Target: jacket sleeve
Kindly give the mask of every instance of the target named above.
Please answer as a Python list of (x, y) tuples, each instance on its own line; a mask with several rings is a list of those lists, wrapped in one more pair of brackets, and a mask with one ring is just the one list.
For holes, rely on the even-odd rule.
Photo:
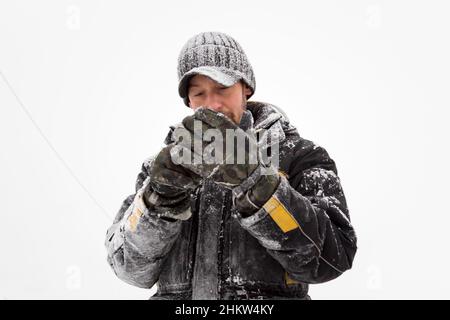
[(288, 172), (289, 176), (280, 175), (280, 182), (275, 192), (259, 211), (249, 217), (238, 216), (240, 224), (251, 233), (284, 268), (290, 277), (295, 280), (306, 283), (321, 283), (334, 279), (352, 266), (353, 259), (357, 249), (355, 232), (351, 224), (346, 202), (334, 162), (324, 149), (307, 140), (302, 139), (294, 154), (294, 158)]
[(136, 188), (136, 193), (126, 198), (117, 214), (112, 226), (108, 229), (105, 242), (108, 254), (107, 260), (117, 276), (124, 281), (135, 286), (146, 288), (151, 288), (157, 281), (165, 258), (171, 249), (179, 234), (181, 227), (181, 222), (177, 220), (173, 222), (158, 217), (154, 211), (149, 209), (145, 204), (142, 197), (144, 190), (149, 183), (149, 173), (153, 159), (148, 159), (142, 166), (142, 170), (137, 177)]

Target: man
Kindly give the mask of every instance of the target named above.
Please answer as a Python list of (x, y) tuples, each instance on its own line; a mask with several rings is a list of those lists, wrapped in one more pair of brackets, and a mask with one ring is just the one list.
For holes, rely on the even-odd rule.
[[(193, 36), (181, 50), (178, 63), (179, 93), (187, 106), (193, 109), (193, 113), (176, 126), (172, 126), (165, 140), (165, 147), (155, 156), (145, 161), (137, 178), (136, 193), (126, 198), (107, 234), (108, 261), (119, 278), (135, 286), (150, 288), (157, 283), (157, 292), (151, 299), (308, 299), (308, 285), (332, 280), (351, 268), (356, 249), (356, 239), (335, 164), (325, 149), (301, 137), (280, 109), (268, 103), (248, 101), (255, 91), (255, 80), (252, 68), (241, 46), (230, 36), (217, 32), (206, 32)], [(227, 140), (229, 132), (235, 133), (232, 140), (243, 138), (244, 144), (234, 143), (230, 147), (216, 148), (221, 139)]]

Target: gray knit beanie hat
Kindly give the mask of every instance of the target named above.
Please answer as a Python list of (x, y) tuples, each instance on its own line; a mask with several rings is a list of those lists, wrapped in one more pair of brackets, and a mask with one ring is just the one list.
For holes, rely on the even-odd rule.
[(189, 106), (188, 92), (189, 80), (195, 75), (199, 74), (207, 76), (226, 87), (232, 86), (240, 80), (242, 80), (251, 88), (252, 92), (247, 98), (250, 98), (254, 93), (256, 85), (253, 69), (247, 57), (239, 43), (230, 36), (220, 32), (204, 32), (191, 37), (183, 47), (179, 55), (177, 68), (179, 84), (178, 89), (180, 97), (182, 97), (186, 106)]

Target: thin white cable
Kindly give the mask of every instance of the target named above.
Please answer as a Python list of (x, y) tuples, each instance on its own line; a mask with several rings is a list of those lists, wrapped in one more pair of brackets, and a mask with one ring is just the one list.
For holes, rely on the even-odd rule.
[[(312, 239), (305, 233), (297, 219), (287, 210), (284, 208), (285, 211), (293, 218), (299, 229), (300, 234), (301, 234), (307, 238), (315, 247), (317, 250), (319, 254), (319, 258), (321, 259), (327, 264), (338, 272), (341, 273), (345, 272), (341, 270), (328, 261), (323, 257), (322, 256), (321, 251), (319, 247), (314, 241), (313, 239)], [(278, 198), (277, 197), (277, 201), (284, 207), (284, 206)]]
[(70, 167), (64, 159), (52, 144), (43, 131), (34, 119), (30, 113), (12, 87), (7, 79), (4, 75), (0, 69), (0, 74), (3, 80), (6, 84), (10, 91), (13, 95), (21, 108), (32, 123), (35, 128), (51, 150), (54, 154), (71, 176), (90, 198), (101, 211), (108, 220), (111, 220), (112, 218), (108, 213), (108, 211), (102, 207), (102, 206), (85, 186)]
[(321, 255), (321, 251), (317, 244), (304, 232), (297, 220), (293, 217), (297, 224), (300, 230), (300, 233), (305, 236), (305, 237), (311, 241), (318, 251), (319, 253), (319, 258), (321, 259), (327, 264), (338, 272), (341, 273), (345, 272), (343, 271), (342, 271), (333, 265), (328, 261)]

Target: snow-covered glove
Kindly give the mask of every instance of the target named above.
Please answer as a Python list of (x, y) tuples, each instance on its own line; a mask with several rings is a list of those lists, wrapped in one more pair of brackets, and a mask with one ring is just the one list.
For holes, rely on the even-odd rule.
[(143, 198), (146, 205), (151, 208), (161, 216), (175, 219), (184, 220), (189, 219), (191, 215), (190, 209), (190, 195), (199, 185), (201, 181), (201, 177), (186, 169), (181, 166), (173, 164), (170, 153), (175, 144), (170, 144), (162, 149), (154, 160), (150, 173), (150, 182), (144, 192)]
[[(258, 144), (255, 135), (249, 134), (237, 125), (224, 114), (203, 107), (196, 109), (194, 114), (183, 119), (182, 124), (191, 134), (191, 141), (178, 141), (177, 144), (182, 148), (189, 149), (193, 154), (197, 151), (195, 147), (197, 143), (203, 147), (199, 150), (202, 154), (198, 156), (202, 159), (201, 163), (181, 163), (182, 166), (205, 178), (209, 178), (220, 184), (233, 189), (234, 203), (241, 214), (250, 214), (255, 212), (271, 197), (279, 183), (279, 177), (277, 172), (268, 167), (262, 162)], [(227, 129), (236, 134), (237, 140), (241, 139), (246, 143), (234, 143), (234, 150), (226, 151)], [(240, 123), (249, 122), (246, 126), (250, 134), (253, 130), (251, 112), (245, 111)], [(211, 142), (210, 136), (205, 136), (205, 132), (210, 129), (215, 129), (218, 135), (222, 136), (222, 141), (215, 140)], [(218, 155), (207, 157), (213, 149)], [(195, 126), (202, 129), (200, 135)], [(214, 163), (218, 158), (222, 161)], [(221, 155), (219, 150), (224, 151)]]
[[(234, 144), (234, 150), (230, 150), (227, 155), (225, 148), (226, 131), (229, 130), (243, 136), (248, 141), (246, 133), (235, 124), (225, 115), (206, 108), (198, 108), (193, 115), (188, 116), (182, 120), (182, 124), (188, 131), (191, 136), (189, 141), (178, 141), (177, 144), (184, 147), (197, 156), (200, 162), (196, 164), (194, 156), (191, 163), (182, 163), (181, 165), (204, 178), (210, 178), (217, 183), (230, 187), (238, 186), (257, 168), (258, 163), (256, 158), (252, 163), (249, 159), (249, 152), (240, 150), (244, 158), (239, 164), (237, 161), (237, 143)], [(211, 136), (214, 136), (214, 141), (210, 141)], [(253, 140), (248, 142), (253, 143), (257, 142)], [(202, 147), (196, 149), (196, 145)], [(212, 155), (213, 151), (217, 154)]]

